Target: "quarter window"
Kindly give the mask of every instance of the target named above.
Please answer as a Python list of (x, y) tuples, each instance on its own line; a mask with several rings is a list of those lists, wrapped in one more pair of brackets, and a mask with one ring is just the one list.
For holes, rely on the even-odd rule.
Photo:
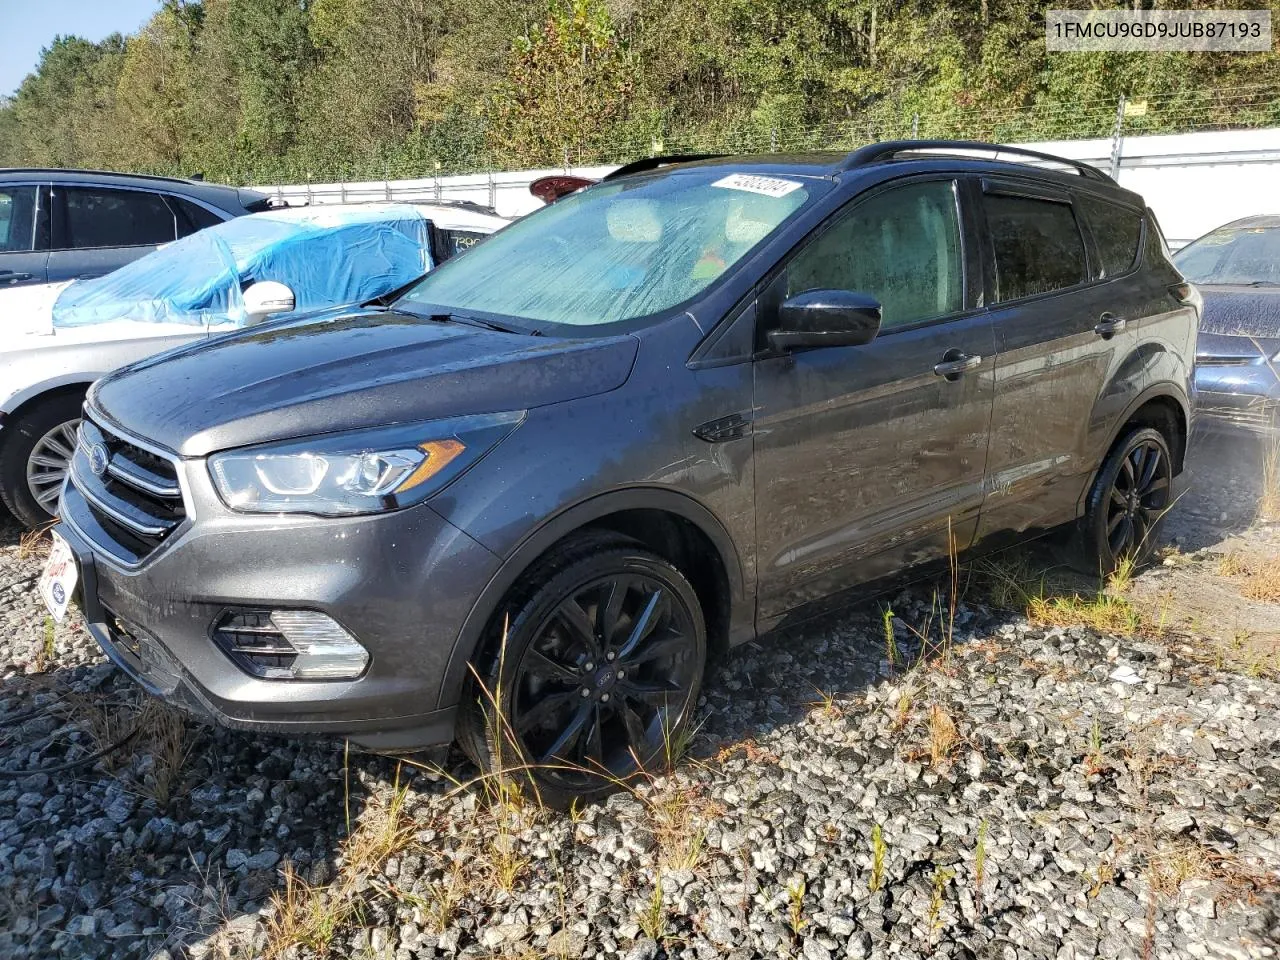
[(37, 187), (33, 186), (0, 187), (0, 252), (31, 252), (34, 248)]
[(801, 251), (788, 267), (787, 295), (818, 289), (839, 289), (863, 292), (876, 298), (883, 307), (883, 328), (901, 326), (958, 312), (963, 308), (963, 270), (955, 186), (952, 181), (932, 181), (896, 187), (855, 205), (850, 212)]
[(1077, 202), (1092, 231), (1101, 264), (1101, 277), (1108, 278), (1127, 273), (1133, 266), (1137, 256), (1141, 233), (1141, 213), (1090, 196), (1080, 196)]
[(64, 198), (61, 207), (61, 236), (55, 240), (58, 249), (70, 249), (154, 245), (173, 241), (176, 237), (175, 216), (162, 197), (148, 192), (97, 188), (69, 187), (54, 189)]
[(1070, 203), (1012, 195), (989, 194), (984, 198), (988, 227), (991, 237), (996, 269), (997, 291), (996, 302), (1003, 302), (1071, 287), (1088, 279), (1083, 242)]
[(178, 238), (184, 237), (201, 229), (221, 223), (223, 219), (200, 205), (181, 197), (169, 196), (168, 201), (176, 210), (178, 217)]

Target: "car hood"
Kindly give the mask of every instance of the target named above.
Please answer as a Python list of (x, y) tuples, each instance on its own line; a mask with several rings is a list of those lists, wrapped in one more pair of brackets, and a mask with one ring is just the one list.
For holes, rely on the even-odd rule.
[(109, 423), (186, 457), (201, 457), (218, 450), (289, 438), (452, 416), (526, 409), (607, 392), (625, 383), (633, 365), (639, 341), (629, 335), (576, 341), (509, 334), (457, 323), (427, 320), (398, 311), (365, 310), (271, 323), (149, 359), (101, 379), (90, 393), (91, 408)]
[(1197, 284), (1204, 301), (1200, 330), (1202, 334), (1242, 337), (1273, 338), (1280, 337), (1280, 287), (1255, 287)]
[(20, 335), (48, 335), (53, 333), (53, 307), (59, 295), (76, 281), (66, 281), (54, 283), (28, 285), (0, 290), (0, 330), (3, 334), (2, 341), (12, 342), (11, 338)]

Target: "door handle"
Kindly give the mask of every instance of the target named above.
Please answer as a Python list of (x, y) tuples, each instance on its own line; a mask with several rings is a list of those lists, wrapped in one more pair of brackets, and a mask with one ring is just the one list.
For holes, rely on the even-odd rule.
[(0, 283), (15, 283), (30, 280), (34, 277), (29, 273), (17, 273), (9, 271), (0, 272)]
[(950, 381), (954, 381), (958, 379), (965, 373), (979, 367), (984, 359), (979, 355), (967, 355), (957, 349), (948, 350), (941, 362), (937, 363), (933, 368), (934, 373)]
[(1126, 319), (1109, 313), (1103, 313), (1094, 328), (1094, 332), (1105, 340), (1108, 340), (1117, 333), (1122, 332), (1125, 328), (1127, 323)]

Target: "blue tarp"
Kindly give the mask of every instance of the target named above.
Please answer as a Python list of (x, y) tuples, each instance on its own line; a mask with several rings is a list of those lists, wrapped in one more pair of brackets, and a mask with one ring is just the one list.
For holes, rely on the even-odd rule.
[(103, 277), (71, 284), (59, 296), (53, 307), (53, 326), (67, 327), (120, 320), (207, 325), (245, 322), (242, 292), (255, 281), (272, 280), (287, 284), (295, 294), (297, 311), (368, 301), (410, 282), (430, 270), (429, 221), (412, 205), (383, 205), (335, 210), (316, 207), (266, 212), (233, 219), (182, 238)]

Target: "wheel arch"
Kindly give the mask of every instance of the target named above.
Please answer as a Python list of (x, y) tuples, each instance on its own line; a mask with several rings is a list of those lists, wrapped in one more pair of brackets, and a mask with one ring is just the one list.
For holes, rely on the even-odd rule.
[[(91, 375), (87, 380), (82, 373), (44, 381), (13, 395), (0, 413), (0, 423), (12, 423), (33, 409), (55, 397), (86, 394), (94, 379)], [(0, 448), (5, 443), (6, 431), (0, 429)]]
[(1077, 510), (1078, 516), (1082, 513), (1088, 497), (1108, 456), (1125, 434), (1136, 427), (1149, 426), (1159, 430), (1169, 444), (1175, 467), (1174, 476), (1180, 475), (1184, 468), (1192, 421), (1190, 405), (1174, 383), (1161, 383), (1149, 387), (1130, 403), (1109, 433), (1101, 456), (1081, 494)]
[(438, 694), (440, 707), (454, 706), (459, 700), (468, 676), (468, 666), (480, 651), (490, 627), (510, 589), (542, 556), (566, 540), (582, 532), (607, 530), (635, 539), (679, 567), (696, 591), (707, 619), (710, 651), (722, 650), (754, 634), (754, 598), (746, 583), (738, 550), (727, 530), (709, 509), (687, 494), (665, 488), (641, 487), (609, 492), (576, 504), (545, 520), (516, 546), (482, 590), (458, 633)]

